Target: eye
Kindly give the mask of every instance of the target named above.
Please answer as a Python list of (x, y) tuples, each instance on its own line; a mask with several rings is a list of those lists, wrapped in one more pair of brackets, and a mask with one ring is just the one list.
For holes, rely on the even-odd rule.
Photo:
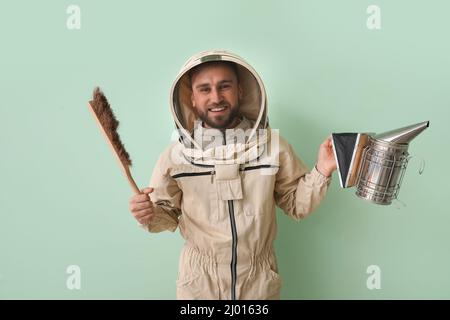
[(208, 88), (202, 88), (201, 87), (200, 92), (205, 93), (209, 92), (211, 90)]
[(220, 88), (221, 90), (230, 88), (232, 86), (229, 84), (224, 84), (220, 86)]

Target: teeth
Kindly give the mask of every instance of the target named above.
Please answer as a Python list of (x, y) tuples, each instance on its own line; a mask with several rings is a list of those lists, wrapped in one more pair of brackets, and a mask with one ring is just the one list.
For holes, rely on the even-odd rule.
[(218, 107), (220, 108), (215, 108), (209, 110), (215, 112), (225, 110), (225, 107)]

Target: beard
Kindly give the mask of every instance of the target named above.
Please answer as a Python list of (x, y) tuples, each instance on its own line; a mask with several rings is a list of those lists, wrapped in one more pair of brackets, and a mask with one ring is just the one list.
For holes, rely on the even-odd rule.
[[(221, 104), (216, 106), (210, 107), (204, 112), (197, 109), (197, 113), (200, 119), (211, 128), (220, 129), (225, 129), (229, 127), (238, 116), (240, 108), (238, 102), (235, 106), (231, 107), (227, 104)], [(222, 115), (216, 115), (208, 110), (215, 107), (226, 107), (228, 112)]]

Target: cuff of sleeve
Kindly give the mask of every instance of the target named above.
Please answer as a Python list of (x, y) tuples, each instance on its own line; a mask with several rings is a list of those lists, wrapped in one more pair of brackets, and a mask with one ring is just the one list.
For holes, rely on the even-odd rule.
[(165, 210), (158, 205), (154, 205), (154, 215), (151, 221), (145, 227), (149, 232), (153, 233), (157, 233), (168, 230), (169, 231), (173, 232), (175, 231), (177, 227), (177, 223), (176, 223), (168, 217), (168, 213), (164, 211)]
[(319, 183), (328, 183), (328, 185), (331, 181), (331, 175), (328, 177), (327, 177), (320, 172), (315, 165), (313, 169), (311, 172), (311, 173), (316, 179)]

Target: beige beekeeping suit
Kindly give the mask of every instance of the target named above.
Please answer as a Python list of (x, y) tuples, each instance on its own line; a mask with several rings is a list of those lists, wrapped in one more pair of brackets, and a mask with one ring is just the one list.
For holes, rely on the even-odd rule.
[[(173, 231), (178, 227), (185, 242), (180, 258), (177, 285), (177, 299), (279, 299), (281, 279), (278, 273), (273, 244), (277, 230), (275, 206), (279, 206), (285, 213), (297, 220), (303, 218), (315, 209), (325, 195), (330, 179), (321, 175), (315, 167), (311, 172), (296, 155), (289, 144), (274, 130), (269, 129), (267, 115), (267, 101), (263, 83), (253, 68), (237, 55), (223, 51), (207, 51), (194, 56), (183, 66), (172, 87), (170, 97), (171, 107), (180, 140), (172, 144), (162, 153), (154, 169), (150, 184), (155, 190), (150, 196), (155, 205), (155, 216), (148, 228), (149, 232)], [(239, 82), (243, 88), (243, 96), (240, 102), (240, 122), (236, 129), (224, 132), (214, 129), (204, 129), (192, 110), (190, 82), (187, 73), (191, 68), (204, 62), (222, 60), (237, 63)], [(209, 143), (221, 139), (221, 143)]]

